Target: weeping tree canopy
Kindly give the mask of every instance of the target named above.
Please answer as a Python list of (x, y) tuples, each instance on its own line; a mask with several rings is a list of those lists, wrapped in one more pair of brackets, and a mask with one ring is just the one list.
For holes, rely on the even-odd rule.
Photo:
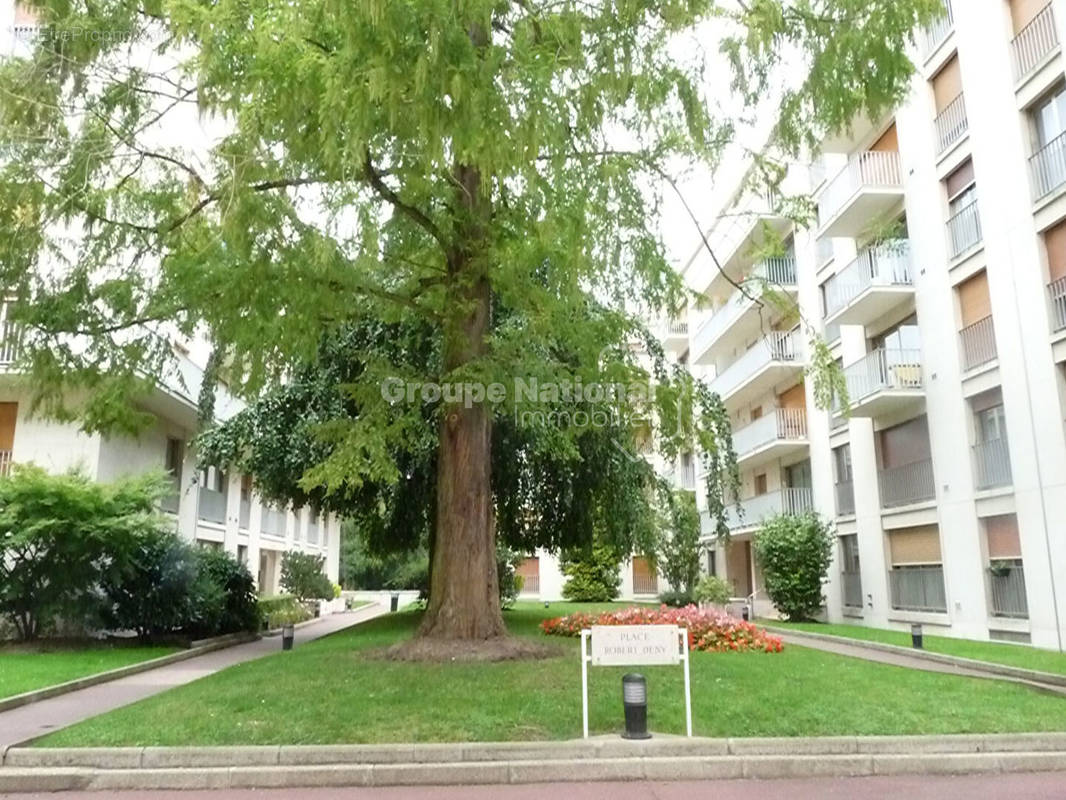
[[(494, 480), (522, 483), (493, 472), (502, 416), (552, 410), (561, 401), (551, 392), (518, 398), (515, 378), (558, 386), (648, 380), (627, 356), (636, 312), (674, 312), (688, 300), (659, 235), (660, 183), (679, 164), (717, 165), (746, 117), (770, 106), (782, 110), (774, 145), (786, 154), (865, 113), (875, 117), (903, 96), (911, 68), (903, 52), (914, 28), (942, 12), (939, 0), (512, 0), (284, 0), (29, 0), (48, 30), (27, 59), (0, 64), (0, 274), (24, 333), (23, 362), (45, 413), (79, 416), (89, 430), (129, 430), (145, 419), (129, 410), (171, 362), (170, 334), (206, 336), (231, 388), (249, 397), (316, 358), (323, 340), (344, 336), (354, 322), (390, 326), (412, 317), (427, 326), (440, 358), (434, 375), (410, 369), (390, 346), (374, 348), (347, 394), (359, 413), (330, 427), (330, 456), (307, 477), (328, 494), (368, 483), (397, 485), (428, 450), (435, 450), (433, 588), (420, 632), (425, 638), (469, 642), (503, 635), (493, 548), (497, 518), (513, 512), (492, 501)], [(434, 409), (429, 440), (423, 403), (383, 400), (382, 385), (393, 381), (512, 387), (500, 398), (449, 392)], [(692, 405), (650, 422), (670, 439), (675, 422), (715, 458), (719, 431)], [(545, 425), (535, 441), (558, 456), (603, 453), (581, 425)], [(671, 404), (626, 396), (599, 405), (628, 419), (662, 412)], [(700, 43), (725, 55), (722, 68), (709, 75)], [(655, 380), (661, 394), (684, 394), (663, 374)]]

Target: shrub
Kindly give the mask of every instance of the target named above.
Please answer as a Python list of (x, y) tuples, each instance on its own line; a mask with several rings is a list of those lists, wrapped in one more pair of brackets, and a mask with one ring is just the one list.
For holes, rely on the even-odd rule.
[(517, 575), (516, 567), (524, 559), (520, 553), (498, 545), (496, 554), (497, 562), (497, 573), (500, 602), (502, 608), (510, 608), (517, 599), (522, 585), (521, 576)]
[(666, 506), (663, 516), (663, 530), (660, 535), (656, 563), (659, 572), (676, 591), (691, 594), (700, 575), (700, 519), (694, 493), (685, 491), (668, 491), (665, 496)]
[(575, 602), (608, 602), (618, 597), (621, 579), (619, 573), (621, 559), (609, 548), (597, 546), (589, 553), (564, 558), (562, 562), (562, 572), (567, 578), (562, 590), (563, 598)]
[(763, 574), (767, 593), (777, 609), (791, 621), (801, 621), (812, 618), (823, 606), (822, 587), (830, 565), (834, 536), (828, 525), (814, 512), (799, 515), (778, 515), (764, 522), (754, 537), (754, 550)]
[(545, 620), (540, 626), (543, 634), (572, 637), (579, 636), (581, 631), (595, 625), (676, 625), (687, 629), (690, 649), (711, 652), (742, 651), (761, 651), (767, 653), (777, 653), (783, 650), (782, 639), (769, 634), (766, 630), (713, 609), (701, 609), (693, 605), (675, 609), (664, 606), (660, 608), (631, 607), (617, 611), (594, 614), (579, 612), (568, 616)]
[(323, 571), (324, 557), (299, 551), (289, 551), (284, 554), (282, 559), (280, 583), (282, 588), (302, 601), (314, 599), (331, 599), (333, 595), (332, 584)]
[[(221, 601), (213, 633), (223, 634), (259, 630), (260, 622), (255, 585), (249, 569), (228, 552), (220, 549), (202, 549), (197, 551), (198, 572), (201, 580), (211, 583), (221, 591)], [(208, 594), (213, 594), (204, 589), (200, 589)]]
[(670, 590), (664, 592), (659, 595), (660, 602), (667, 606), (678, 608), (690, 605), (695, 602), (693, 593), (685, 591)]
[(732, 587), (727, 581), (715, 575), (705, 575), (700, 579), (695, 591), (696, 602), (720, 605), (724, 605), (729, 602), (732, 595)]
[(294, 624), (310, 618), (312, 613), (292, 595), (281, 595), (272, 597), (260, 598), (258, 602), (258, 612), (266, 628), (273, 629), (286, 624)]
[(15, 466), (10, 475), (0, 477), (0, 614), (9, 619), (20, 639), (33, 639), (54, 623), (59, 615), (99, 608), (101, 583), (124, 571), (133, 555), (138, 536), (159, 531), (163, 521), (156, 504), (167, 488), (161, 475), (150, 475), (101, 484), (76, 471), (54, 476), (35, 466)]

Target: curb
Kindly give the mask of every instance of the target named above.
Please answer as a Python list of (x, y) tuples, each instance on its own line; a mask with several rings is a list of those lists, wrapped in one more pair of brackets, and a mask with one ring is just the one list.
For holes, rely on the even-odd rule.
[(779, 635), (786, 635), (800, 639), (808, 639), (908, 656), (944, 664), (957, 666), (989, 674), (993, 676), (1014, 678), (1030, 682), (1041, 683), (1066, 688), (1066, 675), (1050, 673), (1005, 665), (974, 659), (920, 650), (885, 643), (850, 638), (834, 635), (780, 628), (770, 625), (763, 625), (767, 630)]
[(136, 674), (192, 658), (235, 645), (254, 641), (260, 638), (259, 634), (247, 633), (236, 633), (194, 642), (190, 648), (156, 658), (97, 673), (39, 689), (19, 694), (0, 700), (0, 713), (32, 703)]

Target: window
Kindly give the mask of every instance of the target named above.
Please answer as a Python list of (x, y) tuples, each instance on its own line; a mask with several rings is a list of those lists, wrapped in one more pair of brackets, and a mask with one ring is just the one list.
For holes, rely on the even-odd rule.
[(894, 353), (906, 352), (919, 353), (921, 346), (921, 340), (916, 315), (912, 315), (871, 339), (872, 349), (884, 349)]
[(183, 442), (179, 439), (168, 437), (166, 442), (165, 465), (165, 470), (174, 477), (180, 479), (184, 455)]
[(996, 358), (998, 353), (996, 344), (987, 274), (984, 270), (959, 285), (956, 290), (959, 303), (961, 320), (960, 339), (962, 353), (963, 369), (969, 370), (992, 361)]
[(240, 564), (247, 565), (248, 561), (248, 547), (245, 545), (238, 545), (237, 550), (237, 559)]
[(979, 441), (984, 442), (995, 441), (1006, 438), (1006, 429), (1004, 408), (1002, 403), (980, 411), (976, 415)]
[(834, 479), (836, 483), (840, 483), (851, 482), (853, 478), (850, 448), (850, 444), (844, 444), (832, 450), (834, 470)]
[(976, 200), (976, 184), (972, 159), (968, 159), (946, 178), (944, 182), (949, 204), (949, 216), (954, 217), (963, 209), (973, 204)]
[(1013, 513), (985, 518), (981, 520), (984, 531), (988, 556), (988, 590), (989, 610), (993, 617), (1028, 618), (1027, 599), (1022, 556), (1017, 519)]
[(812, 488), (812, 477), (811, 464), (809, 460), (805, 460), (796, 464), (786, 467), (786, 483), (789, 488)]
[(1031, 115), (1035, 138), (1036, 149), (1042, 148), (1066, 132), (1066, 87), (1060, 86), (1050, 95), (1039, 101), (1033, 108)]
[(845, 607), (859, 608), (863, 606), (860, 565), (857, 535), (846, 535), (839, 537), (840, 547), (842, 587), (842, 602)]
[(971, 404), (974, 416), (974, 433), (975, 443), (973, 448), (976, 488), (980, 490), (1012, 485), (1012, 469), (1007, 438), (1006, 423), (1001, 390), (997, 388), (979, 395), (971, 400)]
[(768, 490), (767, 476), (766, 473), (761, 473), (754, 476), (754, 490), (755, 496), (765, 495)]
[(946, 593), (944, 587), (942, 559), (938, 526), (933, 525), (895, 530), (888, 532), (891, 559), (890, 584), (891, 605), (894, 609), (910, 611), (944, 613), (947, 609)]

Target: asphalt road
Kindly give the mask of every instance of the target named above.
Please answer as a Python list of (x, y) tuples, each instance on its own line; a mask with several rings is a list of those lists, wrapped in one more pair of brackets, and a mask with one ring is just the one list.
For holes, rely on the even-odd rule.
[(353, 800), (539, 800), (543, 798), (573, 800), (696, 800), (701, 797), (722, 800), (879, 800), (892, 797), (913, 800), (1061, 800), (1066, 797), (1066, 772), (987, 776), (915, 777), (654, 783), (650, 782), (541, 784), (514, 786), (423, 787), (196, 791), (79, 792), (4, 795), (4, 800), (157, 800)]

